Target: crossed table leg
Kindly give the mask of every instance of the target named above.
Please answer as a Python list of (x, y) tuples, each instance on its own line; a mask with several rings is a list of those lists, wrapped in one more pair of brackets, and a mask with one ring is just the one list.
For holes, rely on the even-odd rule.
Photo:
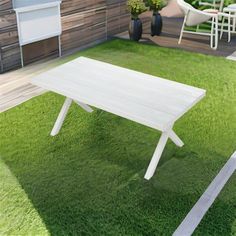
[[(154, 175), (156, 169), (161, 156), (166, 144), (169, 137), (177, 146), (181, 147), (185, 144), (182, 141), (176, 134), (171, 127), (167, 130), (163, 132), (158, 143), (145, 175), (144, 178), (148, 180)], [(57, 119), (51, 132), (51, 135), (54, 136), (58, 134), (61, 128), (67, 113), (72, 103), (73, 99), (67, 97), (62, 107)], [(86, 104), (82, 103), (78, 101), (75, 101), (78, 105), (86, 111), (89, 112), (93, 112), (92, 108)]]
[(161, 156), (167, 142), (168, 138), (170, 138), (177, 146), (181, 147), (185, 144), (182, 141), (175, 133), (172, 129), (172, 126), (169, 130), (162, 132), (162, 134), (159, 140), (158, 144), (151, 160), (145, 175), (144, 178), (148, 180), (154, 175), (155, 171)]
[[(67, 113), (72, 103), (73, 99), (67, 97), (62, 107), (57, 119), (51, 132), (51, 136), (54, 136), (58, 134), (61, 128)], [(87, 105), (83, 103), (76, 101), (75, 101), (78, 105), (86, 111), (89, 112), (93, 112), (93, 109)]]

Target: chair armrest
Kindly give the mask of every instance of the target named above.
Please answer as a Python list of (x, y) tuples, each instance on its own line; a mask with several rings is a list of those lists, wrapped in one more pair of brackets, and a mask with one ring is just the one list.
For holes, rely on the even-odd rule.
[(236, 15), (231, 15), (227, 13), (219, 12), (218, 15), (220, 16), (227, 17), (236, 18)]
[(197, 12), (203, 15), (211, 17), (215, 17), (220, 13), (216, 12), (218, 13), (213, 13), (205, 11), (198, 10), (196, 9)]

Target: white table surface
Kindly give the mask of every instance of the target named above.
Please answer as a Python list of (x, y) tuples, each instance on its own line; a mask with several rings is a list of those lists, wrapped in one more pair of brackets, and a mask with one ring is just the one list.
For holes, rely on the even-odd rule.
[[(190, 86), (128, 69), (123, 68), (99, 61), (83, 57), (80, 57), (76, 59), (44, 73), (32, 79), (32, 83), (49, 90), (65, 96), (70, 99), (65, 103), (60, 116), (57, 121), (58, 122), (53, 133), (54, 135), (58, 133), (60, 129), (64, 119), (72, 100), (76, 101), (81, 106), (88, 111), (93, 111), (86, 105), (90, 105), (106, 111), (134, 121), (152, 128), (162, 131), (162, 135), (156, 150), (158, 162), (168, 138), (170, 138), (179, 146), (183, 146), (182, 142), (173, 131), (172, 128), (176, 120), (177, 120), (192, 107), (205, 96), (206, 91), (202, 89)], [(152, 176), (154, 172), (148, 176), (147, 180)]]
[(145, 125), (162, 131), (172, 124), (196, 103), (205, 95), (205, 90), (149, 75), (98, 61), (83, 57), (79, 58), (42, 74), (33, 79), (32, 83), (39, 86), (74, 99), (81, 102), (85, 103)]

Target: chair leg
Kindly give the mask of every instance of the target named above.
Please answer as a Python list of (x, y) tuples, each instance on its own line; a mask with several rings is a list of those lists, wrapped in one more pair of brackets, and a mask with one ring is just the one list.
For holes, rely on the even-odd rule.
[(218, 36), (219, 31), (218, 33), (219, 30), (218, 27), (219, 29), (218, 24), (218, 17), (215, 17), (215, 42), (214, 49), (216, 50), (218, 47), (219, 34)]
[(185, 16), (181, 30), (180, 36), (179, 39), (178, 44), (181, 44), (182, 39), (184, 31), (185, 25), (187, 18), (187, 13)]
[(211, 48), (215, 47), (213, 46), (214, 32), (214, 18), (212, 18), (211, 30), (210, 43)]
[(233, 17), (233, 32), (235, 32), (236, 30), (236, 12)]
[(181, 44), (182, 38), (183, 36), (184, 24), (183, 27), (182, 27), (179, 39), (178, 44)]
[(228, 42), (232, 41), (231, 40), (231, 17), (229, 13), (228, 22)]
[(200, 25), (197, 25), (196, 30), (196, 32), (198, 32), (200, 27)]
[(222, 19), (221, 26), (220, 40), (221, 38), (222, 40), (224, 28), (225, 18), (224, 16)]

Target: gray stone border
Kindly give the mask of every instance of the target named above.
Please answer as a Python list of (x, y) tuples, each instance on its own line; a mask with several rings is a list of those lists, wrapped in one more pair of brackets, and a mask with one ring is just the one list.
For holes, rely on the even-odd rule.
[(174, 233), (173, 236), (190, 236), (195, 230), (201, 221), (204, 216), (207, 212), (219, 194), (227, 182), (236, 170), (236, 150), (234, 153), (211, 183), (207, 189), (200, 198), (179, 226)]

